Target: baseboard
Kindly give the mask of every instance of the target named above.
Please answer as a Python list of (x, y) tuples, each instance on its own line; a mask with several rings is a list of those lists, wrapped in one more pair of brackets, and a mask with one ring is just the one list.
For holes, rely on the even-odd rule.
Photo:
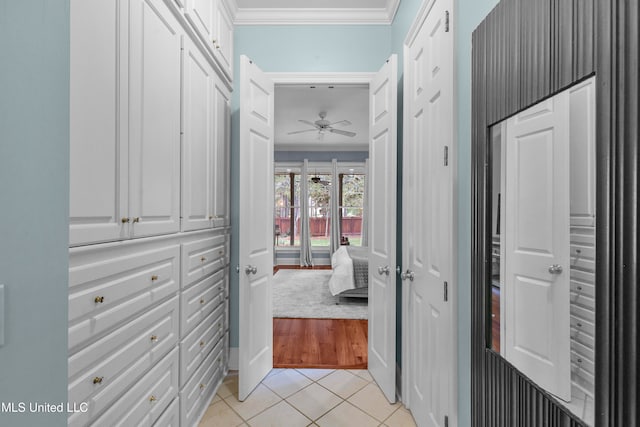
[(230, 347), (229, 352), (228, 369), (231, 370), (238, 370), (239, 368), (239, 348), (237, 347)]

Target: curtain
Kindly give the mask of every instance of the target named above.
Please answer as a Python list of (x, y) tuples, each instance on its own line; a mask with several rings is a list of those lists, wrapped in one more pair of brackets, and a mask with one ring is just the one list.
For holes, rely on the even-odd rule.
[(364, 167), (365, 171), (365, 185), (363, 197), (362, 223), (361, 226), (361, 246), (366, 247), (368, 246), (368, 240), (369, 232), (368, 228), (369, 222), (368, 218), (369, 210), (369, 160), (366, 158)]
[(339, 189), (340, 185), (339, 180), (337, 160), (332, 158), (332, 176), (330, 200), (330, 217), (331, 221), (330, 244), (330, 253), (332, 254), (339, 249), (341, 239), (339, 203)]
[(310, 229), (309, 210), (308, 179), (308, 159), (304, 159), (300, 183), (300, 209), (301, 213), (300, 230), (300, 267), (306, 267), (313, 266), (313, 261), (311, 248)]

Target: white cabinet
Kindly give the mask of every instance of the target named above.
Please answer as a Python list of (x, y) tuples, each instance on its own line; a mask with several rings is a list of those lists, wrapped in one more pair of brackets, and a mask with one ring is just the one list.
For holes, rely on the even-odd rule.
[(128, 75), (126, 71), (126, 63), (128, 56), (126, 39), (121, 38), (119, 29), (128, 26), (128, 15), (125, 1), (70, 0), (70, 15), (70, 245), (120, 239), (128, 235), (128, 225), (121, 222), (121, 218), (128, 216), (128, 141), (127, 126), (128, 114), (127, 95)]
[(214, 56), (229, 79), (231, 80), (233, 76), (233, 22), (225, 0), (215, 0), (215, 7), (214, 29), (215, 35), (213, 43), (214, 51)]
[(215, 226), (226, 227), (230, 225), (230, 184), (229, 180), (230, 174), (230, 147), (231, 109), (231, 96), (229, 90), (218, 79), (216, 82), (214, 95), (215, 111), (215, 122), (214, 126), (215, 138), (214, 192), (214, 216)]
[(70, 152), (70, 246), (177, 232), (179, 228), (180, 200), (180, 55), (182, 29), (167, 5), (161, 0), (137, 0), (110, 2), (74, 0), (71, 4), (71, 56), (70, 125), (71, 143)]
[(216, 76), (212, 67), (193, 41), (185, 37), (183, 55), (183, 119), (182, 142), (182, 231), (208, 228), (214, 226), (214, 180), (213, 169), (215, 165), (215, 137), (214, 120), (215, 116), (214, 91)]
[(225, 0), (186, 0), (184, 15), (195, 30), (202, 43), (214, 58), (230, 82), (233, 77), (233, 22), (229, 8)]

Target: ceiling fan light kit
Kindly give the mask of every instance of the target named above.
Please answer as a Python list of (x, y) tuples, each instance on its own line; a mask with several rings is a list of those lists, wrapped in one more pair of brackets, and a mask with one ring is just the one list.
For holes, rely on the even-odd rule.
[(326, 112), (319, 112), (320, 119), (313, 122), (306, 120), (300, 119), (299, 122), (312, 126), (312, 129), (308, 129), (289, 132), (289, 135), (297, 134), (301, 133), (317, 131), (320, 136), (324, 135), (325, 131), (345, 136), (352, 137), (356, 135), (356, 133), (340, 129), (337, 129), (332, 126), (347, 126), (351, 125), (351, 122), (347, 120), (343, 120), (336, 122), (332, 123), (326, 120)]

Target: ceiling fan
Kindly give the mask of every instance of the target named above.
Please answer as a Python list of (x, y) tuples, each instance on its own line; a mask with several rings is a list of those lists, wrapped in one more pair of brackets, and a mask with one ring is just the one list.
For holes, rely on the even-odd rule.
[(309, 125), (313, 127), (312, 129), (308, 129), (296, 131), (289, 132), (288, 135), (299, 134), (301, 133), (317, 131), (319, 134), (319, 136), (323, 136), (325, 132), (329, 132), (350, 137), (356, 136), (355, 132), (346, 131), (341, 129), (337, 129), (333, 127), (334, 125), (347, 126), (351, 125), (351, 122), (347, 120), (343, 120), (336, 122), (332, 123), (326, 120), (326, 112), (320, 112), (319, 115), (320, 119), (313, 122), (306, 120), (297, 120), (300, 122)]

